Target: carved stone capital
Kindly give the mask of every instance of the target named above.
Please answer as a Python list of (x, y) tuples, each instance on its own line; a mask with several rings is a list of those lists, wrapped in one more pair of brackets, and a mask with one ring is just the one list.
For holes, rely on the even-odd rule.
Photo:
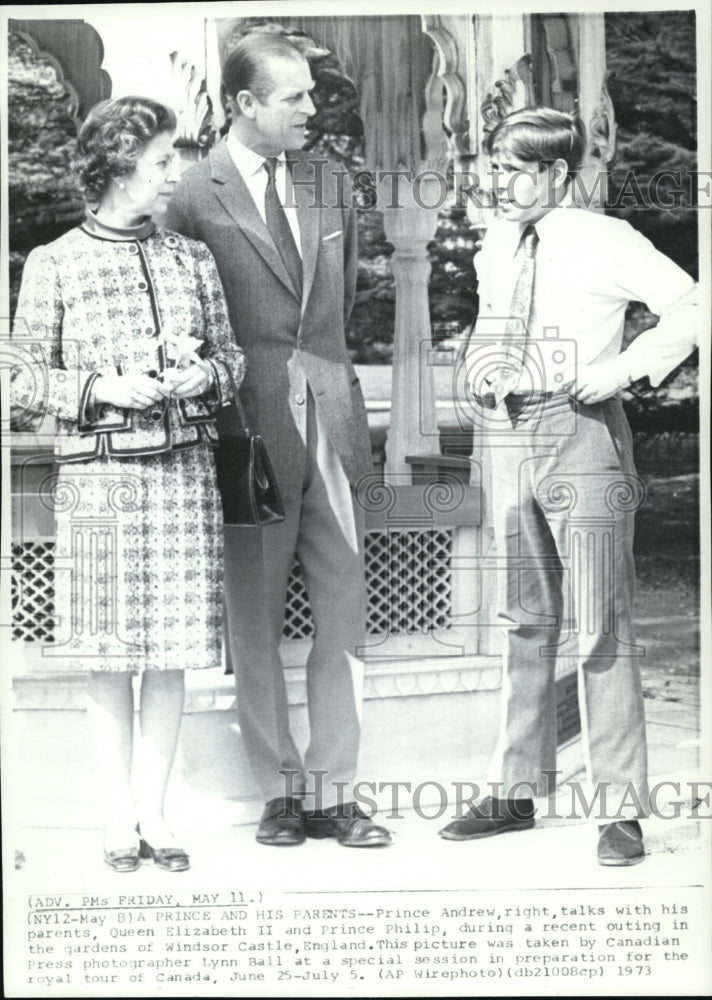
[(442, 121), (452, 137), (452, 143), (459, 152), (469, 151), (468, 79), (473, 74), (474, 51), (472, 34), (469, 21), (460, 15), (447, 15), (429, 14), (421, 15), (423, 32), (431, 40), (436, 52), (434, 75), (444, 85), (445, 101), (442, 113)]
[(601, 88), (600, 100), (591, 117), (588, 128), (589, 136), (589, 155), (605, 164), (609, 163), (615, 155), (617, 130), (614, 107), (606, 85), (606, 77)]
[(207, 85), (194, 66), (178, 52), (169, 53), (173, 73), (174, 97), (171, 103), (177, 117), (176, 148), (200, 150), (207, 149), (215, 142), (216, 134), (212, 104), (207, 92)]
[(489, 132), (510, 113), (528, 106), (534, 103), (532, 59), (531, 54), (525, 53), (514, 66), (505, 70), (503, 76), (495, 82), (491, 90), (487, 92), (481, 107), (483, 123), (483, 132)]

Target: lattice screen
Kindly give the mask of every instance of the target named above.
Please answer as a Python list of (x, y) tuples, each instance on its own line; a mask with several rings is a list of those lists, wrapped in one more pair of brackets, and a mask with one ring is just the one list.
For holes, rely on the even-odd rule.
[[(368, 632), (372, 634), (411, 634), (446, 628), (450, 625), (452, 598), (451, 562), (453, 530), (439, 530), (382, 531), (369, 533), (366, 540), (366, 573), (368, 593)], [(53, 641), (54, 542), (44, 541), (14, 545), (12, 583), (13, 637), (27, 641)], [(308, 598), (299, 567), (295, 562), (288, 587), (284, 636), (288, 639), (308, 638), (314, 633)]]
[(421, 530), (381, 532), (370, 534), (366, 554), (366, 574), (369, 598), (368, 615), (368, 630), (372, 633), (409, 634), (449, 627), (451, 610), (451, 576), (452, 530)]
[[(367, 631), (372, 634), (413, 634), (448, 627), (450, 623), (452, 594), (451, 581), (452, 530), (412, 530), (368, 533), (366, 541), (366, 575), (368, 594)], [(313, 635), (313, 625), (306, 592), (298, 564), (294, 565), (288, 589), (286, 620), (284, 634), (286, 638), (304, 638)]]
[(12, 545), (11, 601), (13, 613), (13, 639), (49, 642), (54, 641), (54, 542), (28, 542)]

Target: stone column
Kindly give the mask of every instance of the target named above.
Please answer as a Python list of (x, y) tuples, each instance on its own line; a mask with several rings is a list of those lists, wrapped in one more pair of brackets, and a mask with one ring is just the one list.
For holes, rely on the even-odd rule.
[(615, 154), (616, 140), (615, 112), (606, 85), (605, 23), (603, 14), (590, 14), (577, 17), (579, 92), (579, 114), (586, 128), (588, 142), (579, 178), (584, 191), (577, 192), (577, 200), (585, 207), (603, 212), (605, 208), (608, 166)]
[(393, 357), (391, 418), (386, 447), (385, 475), (401, 475), (409, 473), (406, 455), (439, 455), (439, 444), (433, 371), (428, 364), (431, 334), (429, 312), (428, 283), (431, 271), (427, 248), (437, 229), (438, 210), (421, 207), (436, 204), (440, 196), (440, 184), (433, 172), (414, 182), (406, 171), (400, 176), (388, 178), (381, 183), (380, 203), (383, 207), (385, 235), (396, 249), (392, 258), (392, 268), (395, 281), (396, 307)]

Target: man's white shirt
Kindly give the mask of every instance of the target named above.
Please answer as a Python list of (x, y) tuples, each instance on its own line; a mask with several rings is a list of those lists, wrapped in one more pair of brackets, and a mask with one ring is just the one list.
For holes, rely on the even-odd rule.
[[(265, 197), (268, 177), (264, 166), (266, 158), (243, 145), (230, 129), (226, 139), (228, 151), (234, 164), (241, 175), (253, 199), (262, 219), (266, 222)], [(292, 190), (287, 197), (287, 170), (285, 152), (279, 153), (275, 178), (275, 184), (278, 198), (283, 207), (298, 249), (301, 256), (300, 230), (297, 213)]]

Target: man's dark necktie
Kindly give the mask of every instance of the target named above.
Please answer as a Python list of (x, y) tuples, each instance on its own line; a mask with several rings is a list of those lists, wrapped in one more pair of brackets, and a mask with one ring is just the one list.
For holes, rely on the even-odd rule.
[(539, 238), (534, 225), (527, 225), (522, 234), (520, 244), (523, 254), (523, 263), (514, 290), (502, 341), (501, 356), (498, 366), (490, 380), (490, 388), (494, 394), (495, 405), (516, 388), (523, 366), (529, 334), (529, 326), (532, 308), (535, 274), (536, 250)]
[(293, 233), (283, 207), (278, 198), (275, 179), (278, 158), (270, 157), (265, 159), (264, 167), (268, 175), (268, 180), (265, 193), (265, 205), (266, 221), (268, 228), (297, 294), (301, 299), (302, 289), (302, 262)]

